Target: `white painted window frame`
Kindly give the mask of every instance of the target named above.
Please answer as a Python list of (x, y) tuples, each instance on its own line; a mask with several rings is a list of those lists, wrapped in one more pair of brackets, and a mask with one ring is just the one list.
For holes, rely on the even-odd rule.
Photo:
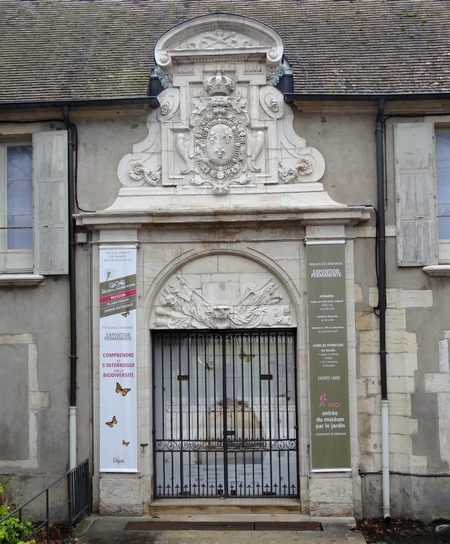
[(26, 139), (11, 139), (4, 141), (0, 140), (0, 224), (2, 228), (0, 231), (0, 272), (12, 272), (21, 273), (29, 271), (33, 269), (33, 249), (7, 249), (7, 232), (6, 228), (7, 222), (7, 163), (7, 145), (32, 145), (31, 137)]

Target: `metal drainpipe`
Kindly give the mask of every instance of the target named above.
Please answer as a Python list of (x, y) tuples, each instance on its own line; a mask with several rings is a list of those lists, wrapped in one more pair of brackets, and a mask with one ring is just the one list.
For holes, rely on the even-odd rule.
[(70, 306), (69, 310), (70, 316), (70, 394), (69, 417), (69, 469), (75, 468), (77, 463), (77, 438), (76, 434), (77, 428), (77, 400), (76, 396), (77, 382), (77, 341), (76, 318), (76, 294), (75, 271), (75, 250), (76, 246), (75, 237), (75, 225), (73, 216), (74, 212), (75, 197), (74, 193), (75, 189), (74, 184), (74, 152), (75, 146), (73, 126), (70, 119), (68, 106), (63, 106), (63, 115), (68, 131), (68, 203), (69, 225), (69, 280)]
[(378, 109), (376, 123), (376, 149), (377, 171), (377, 197), (378, 217), (377, 240), (378, 262), (379, 267), (378, 276), (378, 290), (379, 298), (378, 302), (379, 320), (380, 367), (381, 385), (381, 413), (382, 435), (382, 477), (383, 499), (383, 517), (386, 521), (390, 521), (390, 510), (389, 443), (389, 406), (387, 392), (386, 349), (386, 286), (385, 229), (385, 205), (384, 172), (383, 129), (383, 116), (385, 101), (381, 98), (378, 102)]

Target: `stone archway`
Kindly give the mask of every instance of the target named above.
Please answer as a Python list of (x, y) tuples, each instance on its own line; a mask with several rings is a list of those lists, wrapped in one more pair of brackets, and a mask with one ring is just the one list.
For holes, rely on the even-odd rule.
[(200, 257), (182, 266), (161, 286), (152, 310), (153, 380), (154, 415), (155, 497), (163, 498), (180, 496), (196, 498), (220, 496), (249, 497), (299, 497), (298, 467), (296, 359), (295, 311), (291, 312), (291, 301), (286, 289), (279, 280), (262, 265), (246, 257), (224, 252)]

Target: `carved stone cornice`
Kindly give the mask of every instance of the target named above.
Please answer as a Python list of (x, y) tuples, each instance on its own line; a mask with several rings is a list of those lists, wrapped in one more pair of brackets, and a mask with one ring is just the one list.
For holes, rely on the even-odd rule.
[(134, 198), (129, 201), (130, 205), (128, 210), (121, 209), (114, 211), (110, 209), (98, 212), (85, 212), (74, 215), (77, 225), (86, 227), (91, 230), (98, 230), (114, 228), (129, 229), (139, 229), (151, 225), (184, 225), (188, 223), (190, 227), (215, 228), (230, 225), (236, 226), (255, 225), (268, 227), (292, 224), (299, 226), (323, 226), (334, 225), (353, 226), (366, 221), (370, 218), (370, 208), (359, 206), (322, 207), (311, 205), (302, 207), (288, 208), (279, 205), (273, 206), (268, 203), (263, 207), (256, 207), (251, 205), (252, 199), (243, 198), (241, 208), (222, 208), (218, 210), (214, 210), (209, 206), (207, 201), (195, 208), (188, 209), (166, 206), (155, 207), (150, 210), (136, 210), (132, 209)]

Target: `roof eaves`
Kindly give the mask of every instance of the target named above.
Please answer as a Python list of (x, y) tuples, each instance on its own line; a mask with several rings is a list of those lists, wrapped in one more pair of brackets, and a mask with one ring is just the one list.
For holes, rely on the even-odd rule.
[(284, 99), (286, 103), (291, 104), (295, 101), (377, 101), (381, 99), (388, 101), (424, 100), (450, 100), (450, 92), (445, 92), (441, 93), (406, 93), (388, 94), (384, 93), (374, 94), (329, 94), (287, 93), (284, 94)]
[(110, 98), (76, 99), (58, 99), (47, 101), (18, 101), (0, 102), (0, 109), (19, 109), (42, 108), (50, 108), (66, 106), (70, 107), (97, 106), (135, 105), (143, 105), (147, 104), (154, 109), (158, 108), (160, 104), (156, 96), (147, 96), (143, 97), (132, 97)]

